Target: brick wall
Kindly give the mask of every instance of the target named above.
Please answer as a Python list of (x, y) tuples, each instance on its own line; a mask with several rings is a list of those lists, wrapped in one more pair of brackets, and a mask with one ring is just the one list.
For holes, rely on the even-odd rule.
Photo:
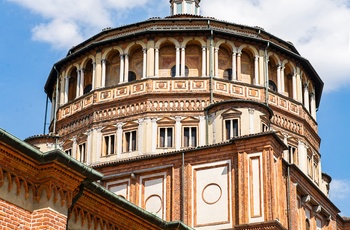
[(46, 209), (37, 210), (32, 213), (17, 206), (7, 202), (3, 200), (0, 200), (0, 229), (8, 230), (11, 229), (32, 230), (36, 229), (55, 230), (64, 230), (66, 227), (66, 216), (56, 212), (53, 210), (48, 208)]
[(31, 228), (31, 213), (14, 205), (2, 200), (0, 200), (0, 229), (17, 229), (30, 230)]

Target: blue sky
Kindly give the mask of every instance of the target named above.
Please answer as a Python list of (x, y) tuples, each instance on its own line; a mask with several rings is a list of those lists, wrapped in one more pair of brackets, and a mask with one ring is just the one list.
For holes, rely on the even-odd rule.
[[(0, 0), (0, 127), (22, 139), (34, 135), (43, 133), (46, 96), (43, 89), (47, 77), (53, 64), (65, 56), (69, 48), (107, 27), (114, 27), (139, 21), (155, 16), (165, 17), (169, 14), (169, 0), (107, 0), (103, 1), (97, 0)], [(331, 199), (342, 212), (341, 215), (350, 216), (350, 161), (350, 153), (348, 146), (350, 142), (349, 102), (350, 94), (350, 37), (350, 0), (287, 0), (283, 1), (267, 0), (201, 0), (202, 15), (246, 25), (263, 27), (267, 31), (285, 40), (291, 41), (303, 56), (309, 60), (325, 83), (325, 87), (317, 117), (321, 139), (322, 169), (334, 179), (331, 185)]]

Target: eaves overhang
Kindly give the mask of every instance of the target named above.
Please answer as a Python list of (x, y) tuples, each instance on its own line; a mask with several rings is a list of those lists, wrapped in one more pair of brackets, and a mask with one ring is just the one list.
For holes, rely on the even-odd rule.
[(118, 159), (118, 160), (101, 163), (99, 163), (91, 165), (91, 167), (95, 169), (122, 164), (130, 163), (148, 159), (161, 158), (167, 156), (190, 153), (196, 151), (203, 150), (225, 146), (234, 144), (240, 141), (243, 141), (261, 137), (270, 136), (281, 146), (283, 150), (287, 150), (288, 148), (285, 144), (278, 136), (275, 131), (267, 131), (269, 132), (264, 132), (235, 137), (231, 139), (227, 140), (223, 142), (213, 144), (194, 147), (181, 150), (178, 150), (147, 155), (142, 155), (134, 157), (122, 159)]
[(13, 149), (23, 154), (23, 156), (27, 158), (32, 160), (40, 165), (53, 162), (57, 162), (71, 169), (84, 177), (90, 181), (95, 181), (99, 180), (103, 178), (103, 174), (69, 156), (61, 150), (57, 149), (44, 153), (39, 150), (33, 146), (21, 140), (4, 130), (0, 128), (0, 141), (8, 146)]
[[(203, 33), (209, 36), (212, 32), (214, 35), (230, 36), (258, 42), (263, 45), (276, 49), (293, 57), (303, 66), (315, 83), (316, 97), (316, 107), (319, 107), (324, 84), (319, 76), (308, 60), (302, 57), (292, 43), (283, 40), (265, 31), (263, 28), (237, 24), (219, 20), (209, 17), (189, 17), (188, 15), (181, 17), (153, 18), (148, 20), (114, 28), (104, 30), (74, 47), (70, 49), (66, 57), (55, 63), (50, 72), (44, 88), (45, 92), (52, 101), (53, 87), (57, 79), (58, 72), (64, 64), (78, 57), (88, 51), (111, 43), (116, 42), (137, 36), (148, 35), (151, 37), (161, 33)], [(127, 33), (101, 40), (97, 39), (110, 34), (120, 31), (122, 31), (133, 28), (134, 30)], [(182, 22), (190, 23), (194, 25), (179, 26)]]
[[(302, 177), (304, 180), (308, 181), (308, 185), (312, 185), (310, 186), (317, 191), (317, 192), (323, 199), (327, 201), (328, 204), (338, 213), (340, 213), (340, 211), (338, 208), (321, 190), (310, 178), (310, 177), (305, 174), (298, 166), (294, 164), (289, 164), (284, 158), (283, 160), (283, 164), (284, 164), (291, 169), (291, 173), (297, 173), (298, 177)], [(304, 189), (306, 192), (305, 188)]]
[(92, 183), (85, 186), (91, 192), (97, 194), (102, 197), (106, 199), (110, 202), (115, 204), (117, 207), (121, 207), (129, 212), (145, 221), (162, 229), (166, 229), (189, 230), (194, 229), (186, 225), (180, 221), (174, 221), (168, 222), (149, 212), (130, 202), (119, 196), (107, 189), (103, 187), (97, 183)]

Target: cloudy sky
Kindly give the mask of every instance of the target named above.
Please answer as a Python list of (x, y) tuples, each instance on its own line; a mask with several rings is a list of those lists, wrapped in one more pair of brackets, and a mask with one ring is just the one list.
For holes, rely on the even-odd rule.
[[(107, 27), (115, 27), (147, 19), (154, 16), (164, 17), (169, 15), (169, 0), (12, 0), (0, 0), (0, 49), (3, 53), (0, 57), (0, 113), (0, 127), (4, 128), (20, 138), (26, 137), (43, 132), (43, 126), (45, 106), (45, 96), (43, 89), (46, 79), (53, 64), (65, 56), (69, 48), (79, 43)], [(293, 43), (301, 54), (310, 61), (325, 83), (324, 91), (318, 114), (319, 131), (322, 139), (321, 149), (323, 170), (333, 177), (331, 197), (335, 204), (342, 210), (342, 214), (350, 216), (350, 180), (350, 173), (348, 165), (350, 155), (347, 144), (350, 140), (350, 136), (347, 132), (350, 128), (348, 120), (350, 109), (349, 103), (350, 91), (350, 0), (286, 0), (282, 1), (270, 0), (201, 0), (201, 14), (236, 23), (252, 26), (258, 26), (263, 28), (268, 32)]]

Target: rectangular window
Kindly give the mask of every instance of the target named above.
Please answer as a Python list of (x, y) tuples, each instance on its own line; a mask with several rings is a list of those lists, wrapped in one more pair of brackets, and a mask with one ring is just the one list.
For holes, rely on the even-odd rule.
[(79, 158), (78, 160), (83, 163), (86, 163), (86, 145), (84, 142), (82, 145), (81, 143), (78, 147), (79, 154)]
[(65, 153), (70, 156), (72, 156), (72, 150), (71, 149), (67, 149), (66, 151), (65, 149)]
[(182, 14), (182, 3), (180, 2), (178, 3), (176, 3), (177, 14)]
[(233, 119), (229, 120), (225, 120), (225, 140), (228, 140), (234, 137), (237, 137), (238, 135), (238, 119)]
[(184, 127), (183, 132), (183, 147), (197, 147), (197, 127)]
[(137, 134), (136, 130), (132, 131), (129, 131), (124, 133), (124, 152), (129, 152), (136, 151), (137, 149), (137, 144), (136, 139), (137, 141), (136, 134)]
[(319, 181), (319, 173), (318, 160), (317, 162), (314, 158), (313, 167), (314, 172), (313, 173), (313, 178), (314, 180), (318, 185)]
[(307, 158), (307, 165), (308, 177), (309, 175), (312, 179), (313, 175), (312, 176), (313, 169), (312, 171), (313, 166), (312, 161), (312, 155), (308, 155)]
[(290, 164), (294, 164), (298, 165), (298, 157), (297, 148), (293, 146), (288, 146), (288, 150), (289, 156), (288, 154), (289, 159), (288, 159)]
[(103, 144), (102, 156), (106, 156), (115, 154), (115, 134), (110, 134), (112, 135), (105, 135), (103, 138), (104, 141)]
[(266, 132), (269, 131), (269, 130), (268, 126), (264, 123), (262, 123), (262, 132)]
[(173, 146), (173, 128), (159, 128), (159, 147), (164, 148), (174, 147)]
[(192, 3), (187, 1), (186, 4), (186, 13), (188, 14), (192, 14), (192, 10), (191, 9)]
[(322, 230), (322, 220), (321, 219), (317, 217), (316, 220), (316, 230)]

